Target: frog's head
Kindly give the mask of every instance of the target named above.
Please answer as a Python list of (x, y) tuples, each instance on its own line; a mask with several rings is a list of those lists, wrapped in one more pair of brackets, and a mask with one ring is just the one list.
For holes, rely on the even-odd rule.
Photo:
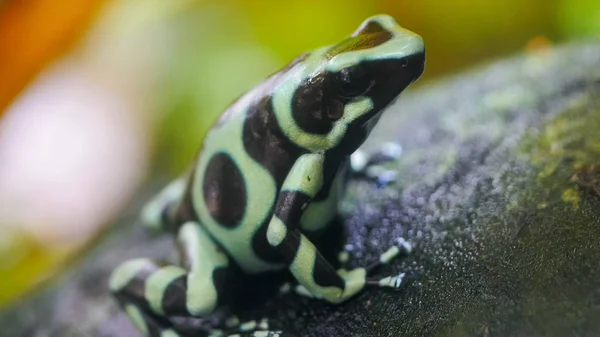
[(297, 60), (289, 69), (287, 78), (273, 95), (273, 101), (280, 125), (289, 138), (302, 147), (315, 152), (327, 150), (340, 145), (345, 146), (349, 152), (355, 150), (365, 139), (379, 118), (381, 112), (398, 97), (405, 88), (420, 77), (424, 69), (425, 55), (424, 43), (420, 36), (402, 28), (388, 15), (379, 15), (367, 19), (352, 35), (335, 45), (318, 49)]

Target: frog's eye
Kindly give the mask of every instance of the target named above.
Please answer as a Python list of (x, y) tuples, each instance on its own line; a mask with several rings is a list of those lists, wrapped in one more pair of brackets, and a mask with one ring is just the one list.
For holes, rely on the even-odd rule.
[(370, 89), (373, 84), (372, 80), (369, 77), (367, 72), (361, 67), (347, 67), (340, 70), (337, 74), (337, 85), (339, 96), (346, 98), (352, 98), (360, 96), (366, 93)]

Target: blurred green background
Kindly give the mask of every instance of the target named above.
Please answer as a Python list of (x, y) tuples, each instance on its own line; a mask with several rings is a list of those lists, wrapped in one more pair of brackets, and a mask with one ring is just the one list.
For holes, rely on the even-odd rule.
[(302, 52), (336, 42), (352, 32), (368, 16), (384, 13), (394, 16), (401, 25), (422, 35), (428, 48), (425, 74), (415, 87), (424, 86), (441, 77), (518, 52), (542, 52), (558, 43), (600, 35), (600, 2), (589, 0), (420, 1), (278, 0), (205, 0), (95, 0), (33, 1), (6, 0), (0, 3), (0, 169), (0, 307), (9, 303), (51, 276), (98, 237), (126, 208), (135, 193), (150, 179), (165, 179), (177, 175), (191, 162), (207, 129), (224, 108), (235, 98)]

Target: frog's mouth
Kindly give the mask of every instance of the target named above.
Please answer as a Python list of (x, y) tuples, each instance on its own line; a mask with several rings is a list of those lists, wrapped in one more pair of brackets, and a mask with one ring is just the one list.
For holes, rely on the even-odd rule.
[(370, 111), (357, 118), (348, 124), (347, 132), (349, 133), (356, 132), (357, 129), (361, 129), (368, 135), (376, 125), (381, 117), (385, 108), (381, 108), (373, 107)]
[(383, 112), (381, 111), (373, 111), (356, 119), (347, 125), (346, 132), (340, 146), (345, 154), (350, 155), (364, 143), (372, 130), (376, 125)]

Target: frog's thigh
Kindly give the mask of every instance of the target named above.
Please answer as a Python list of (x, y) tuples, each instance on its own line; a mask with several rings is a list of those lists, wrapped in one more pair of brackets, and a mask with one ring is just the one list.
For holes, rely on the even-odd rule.
[[(201, 317), (212, 313), (226, 289), (225, 285), (230, 273), (228, 257), (221, 250), (208, 236), (198, 223), (188, 222), (181, 227), (178, 239), (182, 255), (183, 267), (156, 262), (149, 259), (137, 259), (128, 261), (119, 266), (111, 275), (110, 284), (111, 290), (122, 303), (130, 317), (139, 329), (143, 331), (148, 331), (150, 335), (157, 333), (156, 326), (166, 329), (171, 325), (165, 317), (172, 316), (190, 316)], [(148, 324), (148, 318), (154, 318), (152, 324)], [(159, 335), (167, 330), (160, 330)]]

